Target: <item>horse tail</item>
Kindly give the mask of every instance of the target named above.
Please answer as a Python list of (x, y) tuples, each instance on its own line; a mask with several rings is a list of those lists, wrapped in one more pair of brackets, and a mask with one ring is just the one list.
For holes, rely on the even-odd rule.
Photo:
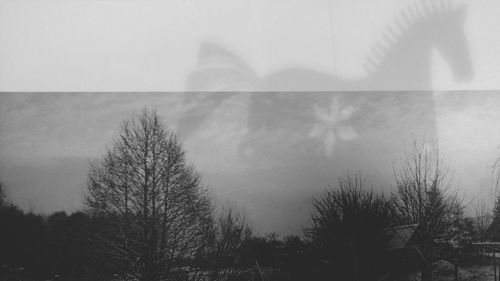
[(210, 43), (202, 43), (199, 50), (197, 65), (194, 71), (188, 75), (185, 88), (190, 93), (186, 93), (184, 99), (184, 112), (181, 117), (178, 124), (178, 130), (181, 137), (186, 138), (190, 136), (201, 124), (208, 117), (226, 100), (234, 95), (235, 91), (240, 91), (245, 90), (249, 91), (255, 89), (258, 82), (258, 78), (248, 65), (236, 55), (220, 47)]
[(251, 90), (255, 88), (258, 78), (252, 70), (241, 58), (219, 46), (206, 42), (201, 44), (198, 55), (198, 59), (196, 68), (188, 77), (186, 83), (186, 91), (232, 91)]

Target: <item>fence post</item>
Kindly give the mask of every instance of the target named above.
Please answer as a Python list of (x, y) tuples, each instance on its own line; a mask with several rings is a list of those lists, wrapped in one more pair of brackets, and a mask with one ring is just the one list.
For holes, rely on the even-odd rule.
[(456, 281), (458, 281), (458, 260), (459, 259), (455, 258), (454, 266), (455, 280)]
[(261, 280), (264, 281), (265, 281), (263, 275), (263, 274), (257, 261), (255, 262), (256, 264), (256, 266), (260, 275)]
[(496, 264), (496, 252), (493, 252), (493, 259), (494, 275), (494, 281), (498, 280), (497, 279)]

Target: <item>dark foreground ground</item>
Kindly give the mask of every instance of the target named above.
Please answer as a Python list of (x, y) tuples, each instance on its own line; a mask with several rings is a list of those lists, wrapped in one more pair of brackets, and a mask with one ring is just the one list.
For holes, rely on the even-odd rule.
[[(458, 271), (458, 281), (490, 281), (494, 280), (494, 269), (492, 264), (488, 264), (488, 262), (483, 262), (482, 264), (466, 265), (459, 266)], [(455, 270), (454, 266), (450, 263), (442, 260), (435, 263), (435, 269), (433, 275), (433, 281), (455, 281)], [(401, 279), (397, 281), (420, 281), (420, 273), (415, 274), (411, 274), (407, 276), (401, 276)], [(497, 279), (498, 277), (498, 270), (497, 272)]]
[[(465, 265), (458, 266), (458, 281), (490, 281), (495, 280), (493, 266), (489, 261), (485, 261), (479, 264)], [(446, 261), (442, 260), (435, 263), (434, 266), (433, 281), (455, 281), (455, 270), (454, 265)], [(259, 281), (263, 280), (270, 281), (277, 280), (281, 281), (283, 279), (278, 277), (276, 270), (268, 269), (264, 269), (260, 272), (256, 271), (248, 272), (233, 280), (250, 281)], [(0, 281), (62, 281), (69, 280), (56, 275), (51, 278), (45, 278), (41, 279), (37, 278), (23, 276), (22, 269), (20, 270), (10, 271), (10, 274), (5, 274), (6, 272), (0, 276)], [(420, 273), (413, 273), (401, 276), (395, 279), (384, 281), (420, 281)], [(109, 281), (130, 281), (128, 280), (121, 280), (115, 279)], [(498, 279), (499, 270), (497, 270), (497, 277)], [(78, 281), (83, 281), (85, 280), (78, 279)]]

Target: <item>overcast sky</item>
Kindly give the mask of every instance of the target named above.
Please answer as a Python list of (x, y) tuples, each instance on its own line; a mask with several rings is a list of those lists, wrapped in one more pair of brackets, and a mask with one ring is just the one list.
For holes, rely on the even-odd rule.
[[(344, 78), (358, 78), (367, 75), (363, 63), (389, 26), (398, 31), (397, 19), (401, 12), (418, 2), (435, 3), (440, 1), (390, 0), (286, 0), (252, 0), (214, 0), (210, 1), (192, 0), (147, 1), (127, 0), (0, 0), (0, 90), (7, 91), (173, 91), (184, 90), (187, 74), (195, 68), (201, 42), (210, 42), (221, 46), (236, 54), (258, 74), (263, 76), (285, 67), (299, 65)], [(500, 2), (496, 0), (448, 0), (454, 5), (466, 4), (467, 8), (465, 20), (459, 27), (463, 28), (468, 49), (474, 65), (474, 79), (466, 83), (453, 79), (445, 54), (432, 49), (432, 89), (499, 89), (500, 57), (497, 51), (500, 47)], [(463, 40), (456, 40), (455, 48), (463, 47)], [(429, 36), (435, 31), (428, 28)], [(449, 36), (438, 34), (443, 39)], [(428, 90), (430, 85), (421, 85)]]
[[(337, 180), (339, 176), (360, 171), (366, 176), (368, 183), (387, 192), (393, 190), (393, 169), (415, 140), (437, 148), (434, 136), (438, 136), (440, 154), (449, 169), (453, 187), (458, 189), (466, 198), (491, 201), (492, 189), (491, 165), (499, 155), (500, 133), (500, 94), (493, 92), (441, 93), (433, 100), (437, 110), (435, 116), (429, 108), (429, 93), (413, 93), (329, 94), (308, 94), (278, 96), (280, 94), (236, 94), (208, 114), (188, 133), (178, 124), (187, 125), (180, 120), (194, 104), (185, 102), (183, 94), (90, 94), (40, 94), (0, 94), (0, 178), (6, 186), (10, 198), (24, 208), (45, 213), (61, 210), (74, 211), (80, 208), (89, 160), (101, 157), (116, 135), (121, 121), (146, 107), (157, 110), (166, 124), (181, 135), (188, 159), (195, 165), (219, 205), (232, 204), (244, 209), (257, 230), (300, 233), (301, 228), (307, 224), (311, 206), (311, 199)], [(280, 104), (279, 111), (274, 107), (251, 107), (269, 96)], [(296, 108), (297, 104), (304, 108), (298, 114)], [(203, 104), (203, 98), (194, 107)]]
[[(80, 208), (88, 161), (101, 156), (117, 132), (120, 121), (145, 107), (157, 110), (169, 127), (181, 134), (188, 157), (198, 169), (220, 204), (232, 203), (243, 207), (258, 231), (299, 232), (308, 220), (311, 199), (347, 172), (361, 170), (378, 189), (391, 190), (393, 167), (414, 139), (438, 148), (450, 171), (454, 186), (468, 198), (492, 199), (492, 164), (500, 152), (500, 96), (494, 91), (500, 88), (500, 2), (495, 0), (460, 1), (368, 0), (252, 0), (176, 0), (170, 1), (100, 0), (0, 0), (0, 110), (0, 179), (7, 187), (10, 198), (24, 208), (46, 213), (61, 210), (73, 211)], [(164, 93), (191, 90), (265, 91), (270, 90), (312, 90), (341, 90), (333, 94), (292, 96), (282, 95), (259, 96), (245, 93), (220, 97), (200, 94), (188, 99), (181, 93)], [(373, 95), (344, 93), (348, 91), (380, 91)], [(130, 92), (136, 93), (87, 93), (95, 91)], [(72, 95), (64, 92), (88, 92)]]

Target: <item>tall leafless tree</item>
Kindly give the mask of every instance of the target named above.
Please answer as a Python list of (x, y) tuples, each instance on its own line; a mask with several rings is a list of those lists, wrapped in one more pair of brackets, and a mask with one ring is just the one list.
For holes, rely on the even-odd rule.
[(92, 164), (88, 177), (88, 192), (85, 200), (89, 212), (101, 225), (96, 236), (102, 250), (116, 273), (148, 281), (163, 280), (176, 280), (191, 276), (189, 262), (206, 244), (205, 234), (212, 225), (212, 205), (206, 190), (200, 183), (200, 178), (186, 161), (185, 154), (177, 137), (161, 123), (157, 113), (144, 110), (141, 114), (133, 117), (123, 123), (119, 134), (103, 158)]
[(487, 239), (486, 235), (487, 231), (490, 226), (492, 222), (493, 216), (492, 217), (491, 207), (487, 205), (485, 201), (482, 201), (475, 206), (474, 211), (474, 227), (477, 233), (477, 239), (482, 240)]
[(3, 185), (0, 181), (0, 207), (4, 206), (5, 204), (6, 206), (6, 197), (5, 192), (3, 186)]
[[(492, 195), (493, 200), (491, 210), (492, 211), (487, 213), (491, 214), (491, 220), (485, 232), (485, 240), (491, 240), (498, 241), (500, 236), (500, 196), (498, 192), (500, 185), (500, 157), (494, 160), (495, 161), (492, 167)], [(486, 210), (481, 210), (484, 211), (486, 214)], [(482, 208), (485, 209), (485, 207)]]
[(492, 188), (493, 198), (497, 198), (500, 186), (500, 157), (497, 157), (494, 162), (491, 171), (492, 169)]
[(402, 222), (409, 224), (418, 224), (415, 236), (415, 242), (419, 245), (426, 260), (423, 269), (422, 280), (427, 281), (432, 280), (432, 263), (439, 249), (438, 246), (451, 242), (460, 234), (459, 228), (464, 208), (456, 193), (451, 193), (449, 183), (446, 178), (447, 172), (441, 165), (438, 154), (425, 147), (415, 143), (413, 151), (407, 153), (399, 170), (395, 172), (397, 190), (394, 202)]

